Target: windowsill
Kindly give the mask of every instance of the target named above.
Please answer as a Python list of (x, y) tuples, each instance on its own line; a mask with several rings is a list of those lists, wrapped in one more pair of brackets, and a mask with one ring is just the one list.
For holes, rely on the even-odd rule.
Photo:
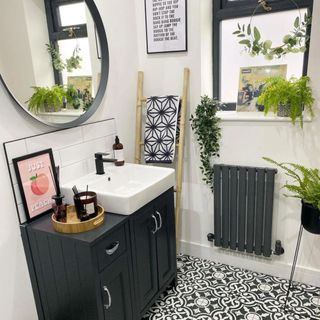
[[(218, 117), (223, 121), (234, 121), (265, 122), (291, 122), (291, 119), (287, 117), (279, 117), (275, 115), (267, 115), (265, 116), (263, 112), (247, 112), (227, 111), (218, 111), (217, 113), (217, 117)], [(312, 120), (309, 116), (305, 116), (307, 117), (304, 117), (304, 122), (311, 122)]]

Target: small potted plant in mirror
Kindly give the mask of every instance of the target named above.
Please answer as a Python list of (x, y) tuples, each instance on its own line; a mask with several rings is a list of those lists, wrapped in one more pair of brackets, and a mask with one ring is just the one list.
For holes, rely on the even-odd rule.
[(312, 90), (309, 84), (310, 78), (307, 76), (302, 76), (300, 79), (292, 78), (288, 80), (282, 77), (271, 77), (267, 79), (263, 88), (261, 94), (258, 98), (257, 103), (264, 106), (264, 110), (265, 116), (270, 110), (279, 116), (289, 116), (293, 124), (295, 124), (298, 118), (302, 129), (303, 125), (303, 111), (305, 110), (312, 117), (314, 116), (313, 109), (314, 98), (312, 92)]
[(77, 89), (72, 85), (67, 85), (66, 90), (66, 97), (68, 105), (75, 109), (79, 109), (79, 108), (81, 104), (81, 100), (79, 97), (79, 90)]
[(28, 103), (28, 110), (35, 114), (42, 112), (55, 112), (60, 110), (63, 105), (63, 102), (66, 97), (66, 92), (62, 86), (58, 85), (54, 85), (52, 88), (46, 87), (38, 87), (36, 86), (32, 87), (35, 91), (31, 97), (26, 103)]
[(293, 180), (291, 184), (287, 182), (281, 187), (288, 190), (291, 194), (285, 194), (285, 196), (301, 199), (302, 206), (301, 215), (301, 223), (304, 229), (314, 234), (320, 235), (320, 171), (317, 169), (307, 168), (301, 165), (294, 163), (280, 163), (264, 156), (263, 159), (279, 167), (285, 171), (285, 174)]

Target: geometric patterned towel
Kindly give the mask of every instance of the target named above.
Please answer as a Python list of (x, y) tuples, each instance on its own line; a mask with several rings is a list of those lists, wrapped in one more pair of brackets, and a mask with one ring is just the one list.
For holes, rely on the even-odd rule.
[(175, 155), (175, 150), (177, 123), (180, 97), (178, 96), (168, 95), (170, 96), (160, 96), (162, 97), (153, 96), (147, 99), (146, 105), (146, 111), (147, 111), (145, 128), (144, 147), (145, 163), (172, 163)]

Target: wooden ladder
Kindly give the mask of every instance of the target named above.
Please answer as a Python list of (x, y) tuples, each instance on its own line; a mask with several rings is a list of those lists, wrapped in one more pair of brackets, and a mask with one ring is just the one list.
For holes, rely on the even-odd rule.
[[(179, 129), (180, 127), (178, 143), (176, 145), (177, 150), (176, 173), (176, 188), (175, 186), (176, 200), (175, 216), (176, 226), (176, 235), (177, 241), (180, 236), (180, 221), (181, 199), (182, 186), (183, 166), (184, 148), (185, 134), (185, 130), (187, 107), (187, 101), (189, 89), (189, 84), (190, 72), (189, 68), (184, 68), (183, 77), (183, 86), (181, 99), (180, 120)], [(140, 71), (139, 70), (138, 75), (137, 101), (136, 104), (136, 134), (135, 157), (135, 163), (140, 164), (142, 156), (142, 147), (144, 144), (142, 134), (142, 118), (143, 114), (142, 109), (148, 99), (143, 95), (144, 72)], [(178, 241), (177, 242), (177, 249), (178, 247)]]

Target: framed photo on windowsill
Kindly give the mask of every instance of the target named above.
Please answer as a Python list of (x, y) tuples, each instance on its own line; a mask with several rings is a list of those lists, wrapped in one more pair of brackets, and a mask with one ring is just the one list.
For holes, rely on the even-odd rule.
[(187, 51), (187, 0), (145, 0), (145, 14), (146, 36), (146, 45), (148, 54), (158, 53), (181, 52)]
[(13, 159), (13, 164), (23, 205), (27, 220), (30, 221), (43, 215), (50, 212), (52, 209), (52, 196), (56, 195), (57, 183), (57, 179), (55, 171), (55, 167), (52, 149), (48, 149)]

